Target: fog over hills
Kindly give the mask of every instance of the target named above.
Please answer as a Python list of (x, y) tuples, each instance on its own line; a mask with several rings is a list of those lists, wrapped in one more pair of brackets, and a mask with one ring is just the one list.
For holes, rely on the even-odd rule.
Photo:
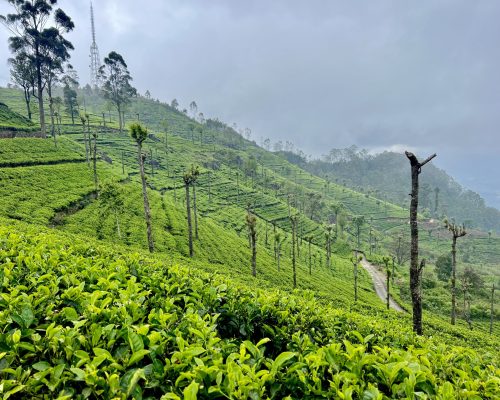
[[(500, 208), (500, 180), (495, 160), (500, 153), (498, 129), (500, 125), (499, 57), (498, 48), (500, 3), (494, 0), (476, 1), (425, 0), (411, 5), (394, 0), (368, 2), (361, 7), (353, 3), (321, 0), (315, 2), (258, 0), (250, 2), (186, 0), (149, 0), (147, 9), (143, 3), (130, 0), (100, 0), (95, 2), (97, 39), (102, 57), (114, 49), (125, 55), (137, 88), (143, 93), (149, 88), (153, 96), (169, 102), (175, 96), (184, 108), (194, 99), (203, 113), (253, 130), (253, 139), (290, 140), (307, 153), (319, 156), (331, 148), (343, 148), (353, 144), (369, 149), (413, 148), (422, 154), (437, 152), (436, 165), (444, 169), (464, 185), (479, 192), (489, 204)], [(91, 41), (88, 1), (61, 0), (59, 4), (75, 21), (76, 29), (68, 36), (75, 46), (72, 60), (83, 83), (88, 81), (88, 49)], [(8, 59), (7, 31), (3, 28), (0, 32), (0, 55), (3, 61)], [(6, 61), (0, 63), (0, 84), (5, 85), (10, 78)], [(0, 13), (8, 12), (8, 5), (4, 1), (0, 6)]]

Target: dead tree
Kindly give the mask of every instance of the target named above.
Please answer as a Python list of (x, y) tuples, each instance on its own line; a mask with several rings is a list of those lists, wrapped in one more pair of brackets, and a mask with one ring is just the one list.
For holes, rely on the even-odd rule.
[(451, 296), (452, 294), (451, 303), (451, 324), (455, 326), (456, 318), (456, 245), (457, 239), (466, 235), (465, 225), (459, 226), (452, 222), (445, 220), (445, 227), (449, 230), (452, 235), (452, 264), (451, 287)]
[(421, 286), (421, 272), (424, 264), (419, 265), (418, 258), (419, 253), (418, 246), (418, 227), (417, 216), (418, 204), (419, 182), (419, 175), (423, 166), (436, 157), (435, 153), (420, 163), (413, 153), (406, 151), (405, 153), (411, 165), (411, 175), (412, 185), (410, 209), (411, 248), (410, 257), (410, 288), (412, 300), (413, 316), (413, 331), (421, 336), (422, 332), (422, 309)]

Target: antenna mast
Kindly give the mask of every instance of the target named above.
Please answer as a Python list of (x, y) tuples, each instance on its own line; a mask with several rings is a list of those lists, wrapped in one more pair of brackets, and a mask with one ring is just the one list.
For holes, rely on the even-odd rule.
[(98, 47), (96, 41), (95, 28), (93, 8), (92, 1), (90, 4), (91, 23), (92, 43), (90, 49), (90, 74), (91, 86), (94, 88), (99, 86), (99, 76), (98, 71), (100, 67), (100, 60)]

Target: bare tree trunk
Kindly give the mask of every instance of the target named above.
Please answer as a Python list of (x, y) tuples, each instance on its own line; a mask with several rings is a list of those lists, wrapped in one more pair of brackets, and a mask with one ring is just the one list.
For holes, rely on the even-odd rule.
[(251, 238), (252, 244), (252, 274), (255, 278), (256, 274), (256, 258), (257, 254), (256, 241), (256, 231), (255, 228), (252, 232)]
[[(452, 264), (451, 287), (451, 324), (455, 326), (456, 320), (456, 242), (457, 238), (453, 235), (452, 248)], [(464, 305), (465, 303), (465, 297), (464, 299)]]
[(357, 251), (355, 252), (354, 267), (354, 300), (356, 304), (358, 300), (358, 256), (358, 255)]
[(413, 316), (413, 331), (419, 335), (422, 335), (422, 315), (421, 280), (420, 272), (423, 264), (419, 268), (418, 257), (419, 253), (418, 246), (418, 224), (417, 219), (418, 203), (419, 181), (419, 176), (422, 167), (437, 155), (434, 154), (421, 163), (418, 160), (414, 154), (406, 151), (405, 153), (410, 162), (411, 168), (412, 192), (411, 192), (410, 215), (411, 245), (410, 272), (410, 289), (412, 298)]
[(295, 251), (296, 231), (296, 218), (297, 217), (294, 216), (290, 217), (292, 226), (292, 259), (293, 279), (293, 287), (295, 288), (297, 287), (296, 268), (296, 256)]
[(35, 51), (36, 66), (37, 84), (37, 94), (39, 111), (39, 115), (41, 130), (42, 137), (45, 138), (46, 136), (46, 132), (45, 117), (43, 99), (43, 92), (42, 79), (41, 66), (39, 50), (38, 47)]
[(388, 311), (390, 308), (390, 271), (387, 265), (386, 270), (386, 286), (387, 290), (386, 305)]
[(491, 336), (493, 333), (493, 328), (494, 310), (494, 298), (495, 286), (493, 283), (491, 294), (490, 316), (490, 323), (489, 332)]
[(90, 167), (90, 166), (89, 145), (87, 140), (86, 127), (86, 123), (83, 119), (83, 116), (82, 119), (82, 123), (83, 135), (85, 147), (86, 161), (88, 166)]
[(281, 250), (281, 246), (280, 242), (277, 246), (277, 267), (279, 273), (280, 270), (280, 260)]
[(187, 218), (188, 226), (188, 234), (189, 254), (192, 258), (194, 254), (193, 247), (192, 226), (191, 215), (190, 196), (189, 183), (185, 183), (186, 199)]
[(30, 103), (30, 93), (29, 89), (24, 89), (24, 94), (27, 110), (28, 116), (28, 118), (31, 122), (32, 118), (32, 115)]
[(93, 171), (95, 188), (96, 194), (96, 198), (98, 198), (99, 194), (99, 190), (98, 192), (99, 187), (97, 169), (97, 133), (96, 131), (93, 135), (94, 140), (93, 147)]
[(193, 192), (193, 209), (194, 217), (195, 233), (195, 237), (197, 241), (199, 239), (198, 230), (198, 224), (197, 211), (196, 192), (196, 182), (193, 182), (192, 186)]
[(311, 253), (311, 239), (310, 239), (308, 244), (309, 266), (309, 274), (312, 275)]
[(138, 143), (138, 158), (140, 169), (140, 173), (141, 177), (144, 207), (145, 216), (147, 228), (147, 234), (149, 251), (152, 253), (154, 252), (154, 244), (152, 231), (151, 220), (151, 214), (147, 192), (147, 188), (144, 169), (144, 163), (145, 155), (142, 154), (142, 146)]
[(53, 138), (55, 147), (57, 148), (57, 141), (55, 131), (54, 111), (53, 107), (53, 103), (51, 82), (49, 82), (47, 86), (47, 91), (49, 98), (49, 109), (51, 121), (51, 134)]

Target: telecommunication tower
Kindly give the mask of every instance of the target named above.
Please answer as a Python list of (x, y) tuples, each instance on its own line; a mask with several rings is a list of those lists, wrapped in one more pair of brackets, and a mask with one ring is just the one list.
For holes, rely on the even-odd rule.
[(100, 82), (99, 81), (99, 76), (100, 60), (98, 47), (96, 41), (95, 28), (93, 7), (91, 1), (90, 6), (91, 21), (92, 39), (92, 43), (90, 49), (90, 69), (91, 87), (98, 87)]

